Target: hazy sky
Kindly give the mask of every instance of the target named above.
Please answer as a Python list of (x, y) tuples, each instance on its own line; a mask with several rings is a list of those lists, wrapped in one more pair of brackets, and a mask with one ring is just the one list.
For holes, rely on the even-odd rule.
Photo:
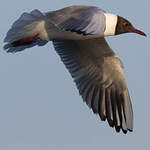
[[(149, 31), (150, 23), (149, 15), (150, 3), (148, 0), (136, 1), (127, 0), (123, 1), (119, 0), (69, 0), (44, 0), (40, 1), (28, 0), (23, 1), (17, 0), (2, 0), (0, 7), (0, 16), (1, 20), (0, 31), (0, 50), (1, 48), (0, 57), (0, 150), (80, 150), (104, 149), (127, 150), (134, 149), (139, 150), (144, 149), (148, 149), (150, 144), (150, 95), (149, 81), (150, 73), (150, 29)], [(13, 54), (7, 54), (3, 49), (3, 40), (12, 23), (24, 12), (28, 12), (36, 8), (44, 12), (68, 6), (74, 4), (93, 5), (101, 8), (109, 12), (117, 14), (129, 19), (136, 27), (144, 31), (148, 35), (147, 38), (133, 34), (128, 34), (107, 38), (110, 45), (120, 57), (124, 64), (125, 68), (124, 70), (132, 101), (134, 112), (134, 132), (125, 135), (122, 133), (117, 134), (114, 129), (110, 128), (107, 123), (100, 121), (99, 117), (93, 114), (92, 112), (81, 99), (70, 75), (60, 60), (60, 59), (54, 50), (51, 41), (45, 47), (35, 47), (19, 53)]]

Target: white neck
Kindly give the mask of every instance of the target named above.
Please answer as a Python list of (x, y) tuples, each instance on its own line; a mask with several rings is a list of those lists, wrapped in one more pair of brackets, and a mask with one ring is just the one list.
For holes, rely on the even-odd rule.
[(104, 14), (106, 18), (106, 26), (104, 34), (104, 36), (108, 36), (115, 35), (115, 32), (117, 24), (118, 19), (117, 15), (112, 14), (108, 13), (104, 13)]

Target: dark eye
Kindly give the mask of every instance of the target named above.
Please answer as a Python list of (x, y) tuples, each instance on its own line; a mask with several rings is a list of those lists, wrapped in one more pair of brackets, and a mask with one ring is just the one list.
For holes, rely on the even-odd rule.
[(126, 26), (129, 26), (129, 23), (125, 22), (124, 25), (124, 26), (128, 27)]

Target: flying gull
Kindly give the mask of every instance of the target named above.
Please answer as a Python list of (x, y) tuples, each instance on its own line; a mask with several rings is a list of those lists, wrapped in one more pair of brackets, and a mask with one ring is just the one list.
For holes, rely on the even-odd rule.
[(127, 86), (122, 68), (121, 60), (118, 57), (108, 45), (104, 37), (116, 35), (124, 33), (136, 33), (145, 36), (147, 35), (143, 32), (138, 30), (127, 20), (120, 16), (105, 12), (105, 11), (97, 7), (91, 6), (71, 6), (59, 10), (42, 13), (38, 10), (34, 10), (29, 13), (23, 13), (19, 19), (13, 23), (4, 40), (6, 43), (3, 48), (8, 52), (15, 53), (37, 45), (41, 46), (45, 45), (48, 41), (52, 41), (55, 49), (66, 67), (69, 71), (75, 82), (80, 94), (82, 97), (84, 102), (92, 109), (95, 114), (98, 114), (103, 121), (107, 120), (110, 126), (115, 128), (118, 133), (122, 128), (123, 134), (133, 130), (133, 113), (132, 106)]

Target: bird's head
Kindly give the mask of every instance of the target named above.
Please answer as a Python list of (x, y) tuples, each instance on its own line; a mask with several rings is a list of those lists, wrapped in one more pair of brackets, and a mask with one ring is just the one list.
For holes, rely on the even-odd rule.
[(139, 34), (143, 36), (145, 36), (147, 35), (143, 32), (133, 27), (133, 25), (126, 19), (120, 16), (118, 16), (117, 25), (116, 26), (115, 35), (121, 34), (124, 33), (135, 33)]

